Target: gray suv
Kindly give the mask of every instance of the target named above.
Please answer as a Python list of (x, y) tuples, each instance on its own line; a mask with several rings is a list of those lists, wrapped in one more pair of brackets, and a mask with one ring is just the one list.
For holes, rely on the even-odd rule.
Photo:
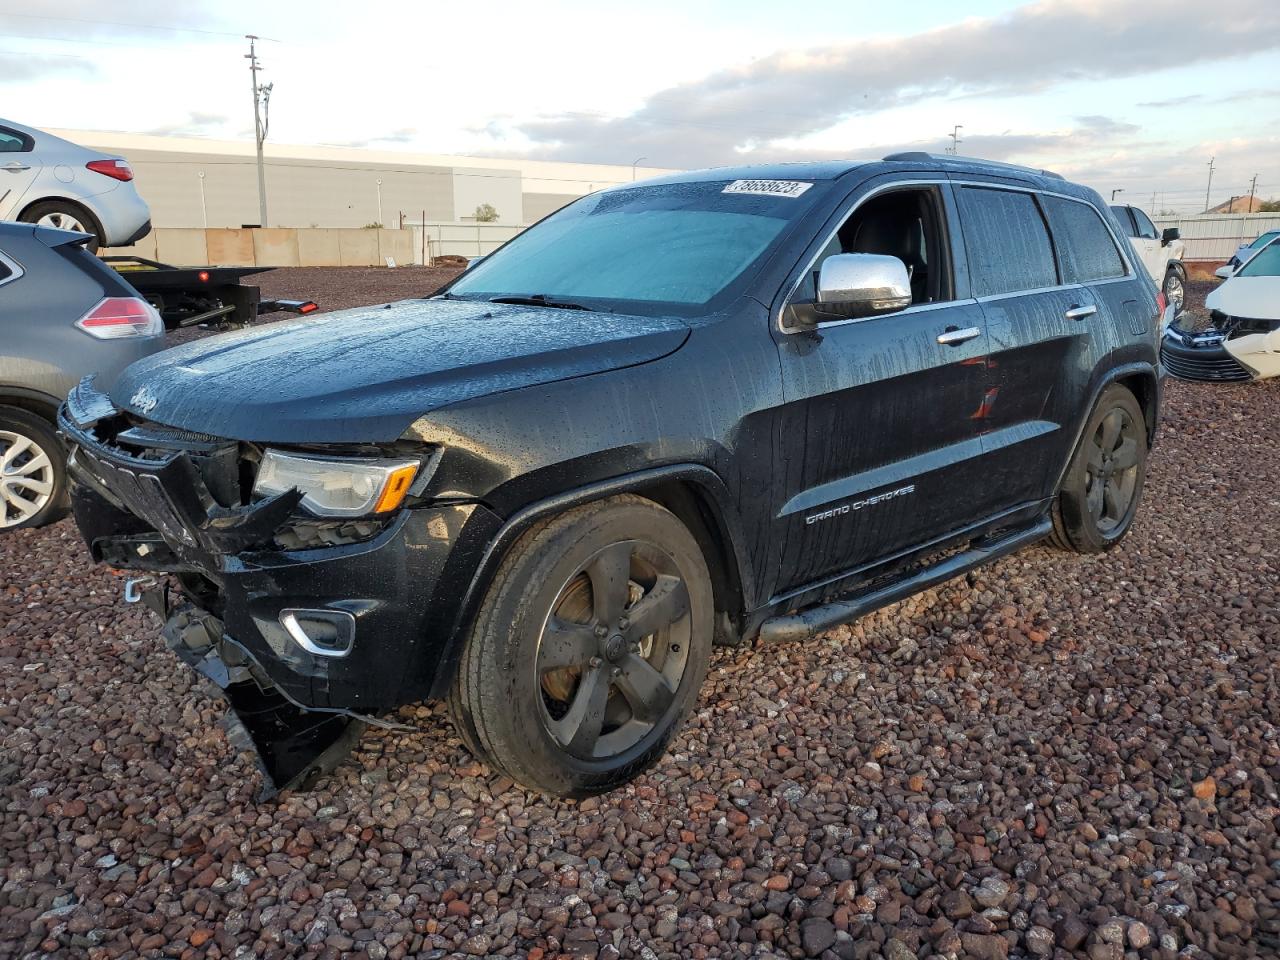
[(82, 234), (29, 224), (0, 222), (0, 532), (48, 523), (62, 515), (67, 507), (64, 451), (54, 429), (57, 406), (75, 384), (88, 374), (97, 374), (98, 382), (109, 383), (129, 364), (164, 347), (163, 325), (157, 313), (123, 278), (84, 248), (89, 238)]

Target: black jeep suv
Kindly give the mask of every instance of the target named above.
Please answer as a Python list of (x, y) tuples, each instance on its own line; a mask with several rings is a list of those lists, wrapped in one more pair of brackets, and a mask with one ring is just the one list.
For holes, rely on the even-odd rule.
[(303, 784), (340, 758), (366, 723), (425, 697), (447, 698), (459, 734), (474, 754), (533, 789), (573, 797), (607, 790), (637, 775), (661, 755), (695, 701), (713, 643), (804, 638), (1043, 538), (1084, 553), (1107, 549), (1127, 533), (1139, 502), (1161, 394), (1156, 339), (1164, 305), (1099, 195), (1047, 172), (958, 158), (904, 153), (879, 161), (707, 170), (613, 188), (585, 197), (534, 226), (430, 297), (286, 322), (187, 344), (128, 367), (108, 397), (84, 381), (62, 408), (78, 523), (97, 561), (152, 574), (139, 579), (173, 650), (226, 691), (234, 730), (256, 746), (271, 789)]

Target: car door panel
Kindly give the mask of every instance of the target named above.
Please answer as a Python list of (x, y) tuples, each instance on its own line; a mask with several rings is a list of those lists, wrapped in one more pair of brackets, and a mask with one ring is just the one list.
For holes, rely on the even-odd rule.
[[(780, 345), (785, 403), (779, 418), (783, 497), (775, 520), (779, 532), (781, 587), (799, 587), (893, 554), (957, 528), (969, 519), (965, 491), (981, 474), (981, 451), (975, 418), (984, 403), (986, 339), (981, 308), (973, 301), (926, 305), (867, 320), (834, 323), (783, 338)], [(938, 343), (939, 335), (972, 327), (980, 335), (952, 347)]]
[(1088, 361), (1089, 345), (1096, 316), (1097, 304), (1087, 287), (1073, 286), (982, 301), (990, 346), (988, 369), (991, 380), (991, 400), (981, 424), (987, 471), (974, 497), (980, 511), (991, 512), (1049, 497), (1061, 466), (1068, 430), (1092, 368)]
[(0, 125), (0, 219), (16, 219), (20, 202), (40, 174), (41, 163), (32, 149), (27, 137)]

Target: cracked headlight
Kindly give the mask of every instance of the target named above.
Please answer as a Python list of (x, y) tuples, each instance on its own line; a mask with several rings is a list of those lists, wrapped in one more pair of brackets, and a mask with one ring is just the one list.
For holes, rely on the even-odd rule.
[(267, 449), (262, 458), (254, 487), (255, 497), (268, 497), (296, 488), (303, 494), (301, 505), (316, 516), (352, 517), (386, 513), (397, 509), (403, 502), (421, 466), (421, 461), (414, 459), (330, 458), (293, 455)]

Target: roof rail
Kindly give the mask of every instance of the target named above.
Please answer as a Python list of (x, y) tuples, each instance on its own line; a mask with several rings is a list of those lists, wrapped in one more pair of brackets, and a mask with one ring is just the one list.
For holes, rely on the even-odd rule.
[(881, 158), (885, 161), (938, 162), (954, 162), (958, 164), (985, 166), (1013, 172), (1036, 174), (1065, 181), (1062, 175), (1052, 171), (996, 161), (948, 154), (941, 155), (922, 151), (905, 151), (891, 154)]

